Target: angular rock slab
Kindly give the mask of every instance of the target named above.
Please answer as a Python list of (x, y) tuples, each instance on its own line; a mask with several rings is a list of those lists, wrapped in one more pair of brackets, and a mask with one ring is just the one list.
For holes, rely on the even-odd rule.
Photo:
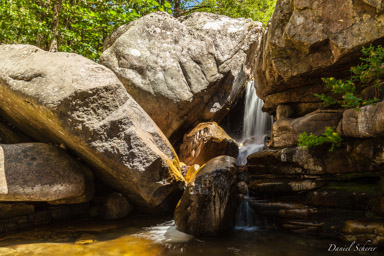
[(0, 144), (0, 201), (51, 201), (69, 199), (81, 197), (86, 201), (85, 194), (87, 190), (87, 186), (94, 186), (88, 183), (83, 172), (89, 172), (88, 167), (74, 159), (63, 150), (55, 146), (42, 143), (24, 143), (22, 144)]
[(353, 173), (363, 176), (365, 175), (369, 176), (374, 174), (371, 172), (379, 172), (383, 170), (384, 162), (384, 141), (382, 137), (368, 140), (351, 140), (343, 142), (341, 147), (336, 147), (332, 153), (328, 151), (330, 146), (326, 144), (308, 150), (302, 147), (290, 147), (281, 149), (277, 149), (254, 153), (247, 158), (248, 173), (251, 175), (268, 174), (278, 174), (285, 178), (288, 175), (331, 175), (332, 179), (342, 178), (344, 174)]
[(106, 49), (100, 58), (100, 62), (114, 71), (125, 86), (130, 95), (139, 103), (171, 141), (177, 141), (194, 124), (204, 121), (220, 121), (228, 111), (230, 106), (236, 101), (243, 91), (245, 83), (249, 76), (249, 69), (254, 58), (246, 56), (259, 45), (263, 28), (261, 23), (243, 19), (235, 19), (210, 13), (194, 13), (178, 20), (163, 12), (158, 12), (147, 15), (116, 30), (108, 39)]
[(350, 66), (358, 63), (361, 55), (360, 48), (384, 39), (384, 13), (382, 1), (327, 0), (323, 1), (303, 0), (278, 0), (267, 34), (263, 39), (262, 53), (258, 55), (256, 72), (259, 86), (257, 93), (265, 102), (265, 107), (270, 110), (275, 109), (277, 104), (297, 102), (315, 102), (319, 100), (312, 94), (322, 92), (325, 87), (319, 78), (331, 76), (349, 76)]
[[(17, 127), (40, 141), (50, 141), (63, 144), (75, 152), (94, 167), (102, 179), (118, 190), (129, 195), (131, 200), (145, 209), (169, 210), (177, 200), (172, 197), (179, 193), (178, 184), (174, 183), (174, 175), (178, 175), (178, 169), (171, 163), (177, 157), (167, 139), (156, 125), (139, 105), (130, 96), (112, 71), (79, 55), (67, 53), (55, 53), (43, 51), (34, 46), (18, 45), (1, 45), (0, 51), (0, 108)], [(172, 167), (173, 172), (168, 171)]]
[(235, 165), (237, 159), (227, 156), (219, 156), (209, 161), (196, 175), (194, 180), (189, 182), (185, 191), (176, 208), (174, 216), (177, 229), (183, 232), (194, 235), (208, 235), (218, 233), (227, 229), (233, 224), (236, 207), (236, 177), (237, 169)]
[(343, 114), (342, 125), (342, 132), (344, 136), (359, 138), (379, 137), (384, 135), (384, 103), (383, 101), (376, 104), (362, 107), (358, 110), (354, 109), (350, 109), (346, 110)]
[(194, 129), (184, 136), (183, 143), (180, 147), (180, 160), (186, 164), (191, 165), (195, 164), (202, 165), (204, 164), (213, 158), (222, 155), (226, 155), (231, 156), (237, 158), (239, 153), (239, 149), (236, 141), (231, 138), (216, 122), (208, 122), (206, 123), (201, 123), (194, 128)]

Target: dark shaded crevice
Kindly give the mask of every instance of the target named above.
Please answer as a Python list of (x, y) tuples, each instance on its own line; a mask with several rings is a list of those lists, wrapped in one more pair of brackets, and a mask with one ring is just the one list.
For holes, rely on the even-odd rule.
[(11, 79), (19, 81), (25, 81), (29, 82), (33, 80), (34, 79), (39, 78), (43, 78), (44, 76), (44, 75), (40, 73), (35, 73), (37, 74), (29, 74), (31, 75), (26, 74), (10, 75), (9, 76)]

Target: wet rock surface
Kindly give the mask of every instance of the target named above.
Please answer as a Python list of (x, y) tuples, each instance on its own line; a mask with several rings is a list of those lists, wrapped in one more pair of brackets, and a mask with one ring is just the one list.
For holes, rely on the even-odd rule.
[[(374, 159), (380, 159), (383, 152), (383, 140), (378, 138), (367, 140), (349, 139), (331, 153), (326, 146), (312, 149), (305, 149), (298, 147), (279, 149), (271, 149), (248, 156), (248, 187), (252, 198), (249, 203), (260, 218), (266, 218), (268, 224), (295, 232), (304, 233), (325, 233), (329, 235), (337, 236), (347, 241), (353, 241), (364, 244), (369, 238), (372, 242), (371, 246), (382, 246), (382, 236), (375, 228), (380, 226), (384, 220), (384, 216), (381, 210), (381, 200), (383, 191), (381, 180), (383, 173), (383, 161)], [(363, 228), (361, 230), (343, 227), (349, 222), (376, 223), (373, 229)]]
[(230, 137), (216, 122), (208, 122), (206, 123), (202, 123), (197, 126), (191, 131), (184, 136), (182, 145), (180, 147), (180, 161), (181, 161), (188, 165), (198, 164), (199, 165), (203, 165), (211, 159), (217, 156), (224, 155), (231, 156), (237, 158), (239, 151), (238, 145), (235, 140)]
[(177, 229), (185, 233), (199, 236), (216, 234), (224, 231), (231, 227), (233, 224), (236, 207), (236, 177), (237, 169), (235, 165), (236, 161), (233, 157), (227, 156), (219, 156), (207, 162), (205, 166), (199, 170), (194, 179), (188, 185), (176, 208), (174, 216)]

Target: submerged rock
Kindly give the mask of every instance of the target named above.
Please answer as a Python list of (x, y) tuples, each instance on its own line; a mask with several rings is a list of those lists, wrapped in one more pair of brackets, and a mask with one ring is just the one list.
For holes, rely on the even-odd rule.
[(227, 156), (219, 156), (209, 161), (196, 175), (194, 180), (189, 183), (183, 195), (176, 208), (174, 216), (177, 229), (188, 234), (197, 235), (204, 235), (215, 234), (226, 230), (233, 224), (236, 207), (236, 175), (237, 169), (235, 165), (237, 159)]
[[(93, 180), (88, 180), (84, 172), (91, 172), (85, 165), (69, 156), (65, 151), (54, 146), (42, 143), (27, 143), (23, 144), (0, 144), (0, 201), (55, 201), (59, 200), (63, 203), (82, 202), (91, 200), (93, 192)], [(88, 193), (89, 189), (91, 193)]]
[(204, 164), (214, 157), (222, 155), (227, 155), (232, 157), (237, 158), (239, 153), (239, 149), (236, 141), (231, 138), (216, 122), (209, 122), (205, 123), (201, 123), (198, 125), (191, 131), (185, 135), (183, 139), (183, 143), (180, 147), (180, 160), (186, 164), (189, 165), (197, 164), (200, 165)]
[(181, 176), (177, 167), (173, 165), (174, 159), (177, 166), (177, 157), (167, 139), (156, 125), (139, 105), (130, 96), (115, 75), (105, 67), (76, 54), (57, 52), (47, 52), (33, 46), (21, 45), (0, 45), (0, 108), (15, 125), (32, 137), (41, 141), (48, 141), (64, 145), (75, 152), (93, 166), (103, 180), (116, 189), (128, 195), (130, 199), (143, 209), (161, 212), (168, 211), (173, 208), (181, 193), (178, 183), (174, 181)]
[(362, 221), (356, 221), (350, 220), (346, 221), (343, 230), (343, 238), (348, 241), (353, 242), (353, 241), (362, 243), (366, 243), (366, 246), (370, 247), (375, 246), (384, 246), (384, 222)]
[(256, 72), (259, 86), (257, 93), (265, 102), (264, 107), (271, 111), (276, 108), (277, 104), (301, 102), (320, 102), (313, 94), (322, 92), (326, 89), (320, 78), (332, 76), (348, 76), (350, 67), (358, 62), (361, 55), (360, 51), (362, 46), (377, 43), (384, 38), (384, 16), (383, 9), (380, 5), (381, 1), (328, 0), (322, 1), (301, 0), (278, 0), (268, 31), (263, 40), (262, 54), (259, 54)]
[(168, 138), (172, 141), (178, 140), (194, 124), (204, 121), (220, 121), (225, 115), (234, 102), (241, 96), (245, 82), (249, 76), (249, 69), (253, 62), (263, 29), (262, 24), (248, 19), (234, 19), (219, 15), (207, 13), (196, 13), (177, 19), (164, 12), (156, 12), (145, 16), (124, 26), (113, 33), (106, 42), (109, 47), (104, 51), (100, 59), (101, 63), (114, 71), (132, 96), (152, 118)]

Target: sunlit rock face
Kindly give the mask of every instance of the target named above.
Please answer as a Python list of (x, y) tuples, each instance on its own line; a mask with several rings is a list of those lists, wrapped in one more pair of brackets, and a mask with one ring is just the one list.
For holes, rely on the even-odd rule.
[(165, 13), (159, 12), (147, 15), (116, 30), (106, 42), (107, 46), (100, 59), (101, 63), (113, 70), (132, 96), (152, 118), (168, 138), (173, 142), (179, 140), (192, 125), (204, 121), (220, 121), (243, 92), (245, 82), (249, 77), (250, 71), (263, 30), (262, 24), (248, 19), (233, 19), (228, 17), (206, 13), (196, 13), (177, 19)]
[(320, 78), (326, 76), (345, 76), (349, 74), (350, 67), (358, 62), (361, 55), (361, 46), (367, 46), (372, 43), (381, 43), (384, 38), (384, 10), (380, 1), (327, 0), (323, 1), (303, 0), (279, 0), (267, 32), (263, 39), (262, 54), (259, 54), (256, 72), (259, 86), (257, 93), (265, 102), (264, 108), (272, 112), (278, 104), (285, 103), (312, 102), (320, 101), (312, 94), (322, 92), (324, 88)]
[(190, 181), (183, 195), (176, 208), (174, 216), (177, 229), (188, 234), (197, 235), (210, 235), (219, 233), (228, 229), (233, 225), (234, 217), (236, 209), (236, 177), (237, 169), (235, 165), (237, 159), (227, 156), (219, 156), (207, 162), (205, 166), (199, 170), (194, 179)]
[(179, 183), (174, 182), (179, 174), (177, 168), (173, 164), (173, 159), (177, 164), (177, 157), (171, 145), (161, 131), (146, 113), (132, 98), (112, 71), (105, 67), (76, 54), (57, 52), (47, 52), (33, 46), (23, 45), (0, 45), (0, 108), (3, 115), (24, 132), (39, 141), (51, 142), (65, 145), (93, 167), (101, 179), (117, 190), (124, 193), (142, 209), (157, 212), (172, 211), (180, 195)]
[(217, 156), (224, 155), (231, 156), (237, 158), (239, 151), (236, 141), (231, 138), (216, 122), (208, 122), (206, 123), (201, 123), (198, 125), (191, 131), (185, 135), (183, 139), (183, 143), (180, 147), (180, 160), (186, 164), (191, 165), (195, 164), (202, 165), (209, 161), (211, 159)]

